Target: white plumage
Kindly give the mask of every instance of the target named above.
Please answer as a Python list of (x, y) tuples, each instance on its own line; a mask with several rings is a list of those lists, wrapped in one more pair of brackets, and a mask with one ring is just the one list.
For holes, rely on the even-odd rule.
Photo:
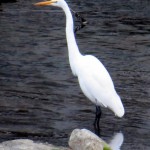
[(50, 5), (61, 7), (64, 11), (66, 15), (66, 36), (68, 48), (70, 66), (72, 71), (74, 75), (78, 77), (78, 80), (81, 88), (86, 97), (88, 97), (95, 105), (100, 106), (107, 107), (113, 111), (118, 117), (122, 117), (124, 114), (124, 108), (120, 98), (116, 92), (114, 85), (110, 76), (108, 72), (105, 68), (103, 64), (95, 57), (91, 55), (83, 55), (80, 53), (75, 39), (73, 27), (73, 20), (72, 15), (68, 6), (65, 0), (48, 0), (50, 1), (41, 2), (34, 4), (39, 6)]

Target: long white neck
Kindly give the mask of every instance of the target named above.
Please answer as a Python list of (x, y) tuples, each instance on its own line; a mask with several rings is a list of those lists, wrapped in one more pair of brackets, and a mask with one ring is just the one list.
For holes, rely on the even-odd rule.
[(62, 7), (66, 15), (66, 35), (67, 43), (68, 47), (69, 57), (70, 66), (74, 75), (76, 75), (76, 65), (75, 65), (78, 60), (82, 56), (80, 52), (79, 51), (76, 41), (74, 33), (74, 25), (72, 15), (68, 6), (66, 2), (64, 2), (63, 7)]

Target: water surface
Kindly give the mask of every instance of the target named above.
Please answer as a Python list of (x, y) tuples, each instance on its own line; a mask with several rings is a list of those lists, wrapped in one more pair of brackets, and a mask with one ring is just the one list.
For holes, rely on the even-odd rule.
[[(72, 75), (68, 60), (68, 55), (65, 36), (65, 17), (63, 11), (57, 8), (49, 7), (36, 8), (32, 5), (36, 0), (28, 1), (21, 0), (15, 3), (1, 4), (0, 19), (0, 31), (1, 35), (0, 44), (0, 141), (2, 141), (19, 138), (29, 138), (34, 140), (52, 143), (59, 145), (67, 145), (68, 138), (72, 130), (76, 128), (86, 128), (94, 132), (93, 123), (95, 115), (95, 107), (82, 93), (79, 87), (77, 79)], [(73, 9), (81, 13), (88, 21), (88, 25), (77, 33), (76, 38), (81, 52), (85, 54), (91, 54), (99, 58), (106, 67), (112, 77), (117, 90), (122, 99), (126, 112), (125, 116), (121, 119), (117, 118), (109, 109), (102, 109), (103, 113), (101, 121), (101, 137), (108, 142), (121, 136), (121, 150), (138, 149), (148, 150), (150, 146), (150, 69), (150, 16), (149, 1), (132, 0), (128, 1), (115, 0), (111, 1), (96, 1), (78, 0), (74, 1), (68, 0), (69, 6)]]

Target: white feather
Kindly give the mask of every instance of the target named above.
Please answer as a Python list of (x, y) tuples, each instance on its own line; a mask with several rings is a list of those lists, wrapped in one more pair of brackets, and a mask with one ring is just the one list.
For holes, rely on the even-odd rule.
[(78, 77), (78, 79), (81, 89), (83, 92), (94, 104), (99, 105), (110, 108), (118, 117), (122, 117), (124, 114), (124, 108), (120, 98), (116, 92), (111, 78), (108, 72), (102, 63), (95, 57), (91, 55), (87, 55), (83, 56), (80, 52), (77, 45), (74, 34), (73, 25), (73, 19), (69, 8), (67, 4), (64, 0), (57, 0), (59, 1), (55, 4), (63, 9), (66, 15), (66, 36), (68, 48), (69, 56), (69, 60), (71, 69), (74, 75)]
[(108, 72), (101, 62), (95, 57), (91, 55), (89, 55), (83, 56), (80, 52), (77, 45), (74, 34), (73, 25), (73, 20), (72, 15), (68, 6), (65, 0), (53, 0), (49, 1), (41, 2), (35, 4), (40, 6), (43, 5), (51, 5), (61, 7), (64, 11), (66, 15), (66, 36), (68, 48), (70, 66), (73, 74), (78, 77), (78, 80), (81, 88), (83, 92), (94, 104), (99, 105), (110, 108), (118, 117), (122, 117), (124, 114), (124, 108), (120, 98), (116, 92), (111, 78)]

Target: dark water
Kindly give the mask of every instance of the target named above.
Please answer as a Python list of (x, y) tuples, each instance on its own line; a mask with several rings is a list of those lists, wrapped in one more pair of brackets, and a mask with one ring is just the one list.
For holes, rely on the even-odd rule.
[[(52, 143), (59, 145), (67, 145), (68, 138), (71, 132), (75, 128), (86, 128), (94, 132), (93, 126), (95, 107), (90, 101), (85, 98), (80, 89), (77, 80), (72, 74), (69, 66), (65, 35), (65, 17), (63, 12), (59, 8), (48, 7), (36, 8), (32, 5), (36, 0), (29, 1), (19, 0), (15, 3), (0, 4), (0, 33), (1, 37), (0, 42), (0, 141), (19, 138), (25, 138)], [(101, 121), (101, 137), (113, 145), (122, 144), (121, 150), (146, 150), (150, 149), (150, 14), (150, 1), (146, 0), (114, 0), (98, 1), (78, 0), (74, 1), (68, 0), (69, 6), (73, 9), (82, 13), (89, 23), (84, 29), (80, 30), (76, 36), (79, 47), (82, 53), (95, 55), (100, 59), (110, 72), (117, 90), (121, 97), (126, 111), (124, 118), (120, 119), (115, 117), (113, 113), (107, 109), (103, 109), (103, 115)], [(118, 135), (120, 140), (118, 144)]]

